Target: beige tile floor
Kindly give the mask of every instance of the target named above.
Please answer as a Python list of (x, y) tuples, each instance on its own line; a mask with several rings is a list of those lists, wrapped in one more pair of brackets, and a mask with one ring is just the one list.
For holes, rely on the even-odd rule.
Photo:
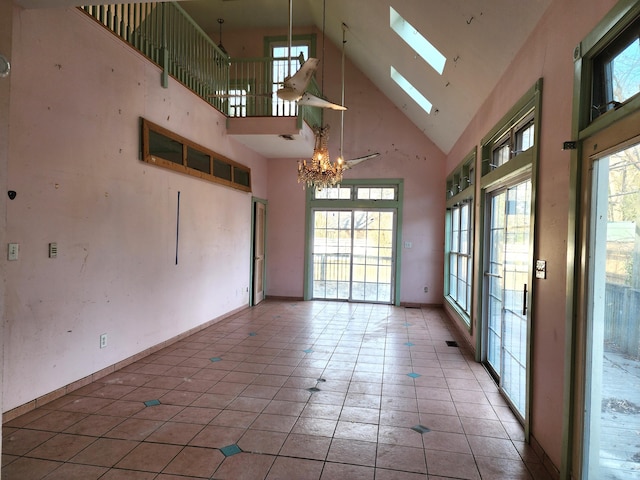
[(185, 480), (193, 478), (243, 480), (335, 480), (549, 479), (532, 448), (523, 442), (523, 432), (485, 370), (460, 348), (446, 345), (455, 335), (441, 310), (327, 302), (266, 301), (254, 308), (248, 309), (57, 400), (4, 424), (2, 480), (59, 479)]

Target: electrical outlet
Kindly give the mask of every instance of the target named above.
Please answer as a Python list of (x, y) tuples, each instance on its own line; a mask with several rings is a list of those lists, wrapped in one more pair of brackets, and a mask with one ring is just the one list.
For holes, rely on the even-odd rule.
[(424, 289), (424, 293), (428, 293), (428, 289), (429, 290), (427, 286), (425, 286)]
[(106, 347), (107, 345), (107, 334), (105, 333), (100, 335), (100, 347), (101, 349)]
[(8, 246), (8, 259), (9, 261), (13, 261), (18, 260), (19, 252), (19, 244), (17, 243), (9, 243)]

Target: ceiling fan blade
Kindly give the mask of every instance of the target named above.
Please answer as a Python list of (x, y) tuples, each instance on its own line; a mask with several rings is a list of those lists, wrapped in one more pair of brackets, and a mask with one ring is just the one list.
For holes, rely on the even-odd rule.
[(290, 101), (298, 100), (301, 98), (317, 68), (319, 60), (315, 58), (310, 58), (303, 63), (298, 71), (292, 76), (285, 79), (281, 88), (277, 92), (278, 97), (283, 100)]
[(345, 162), (345, 169), (352, 168), (358, 164), (367, 160), (378, 157), (381, 154), (378, 152), (367, 155), (346, 161)]
[(298, 101), (298, 105), (310, 106), (314, 107), (325, 108), (336, 110), (347, 110), (347, 108), (341, 105), (336, 104), (323, 99), (316, 96), (307, 92), (306, 91)]

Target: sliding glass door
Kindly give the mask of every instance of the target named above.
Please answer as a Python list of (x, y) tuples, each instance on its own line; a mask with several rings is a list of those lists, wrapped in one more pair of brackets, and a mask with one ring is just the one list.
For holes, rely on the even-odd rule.
[(526, 407), (528, 330), (527, 321), (528, 297), (531, 259), (530, 252), (531, 181), (527, 180), (520, 183), (488, 193), (487, 232), (488, 240), (487, 244), (484, 292), (486, 339), (486, 361), (504, 393), (523, 419), (525, 417)]
[(584, 438), (585, 478), (592, 480), (640, 479), (640, 451), (638, 447), (640, 427), (640, 293), (640, 139), (636, 139), (636, 143), (624, 146), (611, 153), (592, 159), (591, 198), (587, 303), (586, 364)]
[(393, 303), (394, 268), (395, 211), (387, 210), (344, 209), (344, 210), (313, 210), (312, 269), (312, 293), (314, 299), (330, 299), (368, 302)]

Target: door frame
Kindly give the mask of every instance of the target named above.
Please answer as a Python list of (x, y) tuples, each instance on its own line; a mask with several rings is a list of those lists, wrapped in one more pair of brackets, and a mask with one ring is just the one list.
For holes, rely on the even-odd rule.
[[(254, 266), (255, 252), (256, 224), (256, 204), (259, 203), (264, 205), (265, 210), (264, 233), (264, 266), (262, 276), (263, 291), (266, 291), (266, 273), (267, 251), (267, 209), (268, 201), (257, 197), (252, 197), (251, 206), (251, 234), (250, 257), (250, 276), (249, 299), (249, 306), (255, 306), (254, 300), (254, 292), (255, 276), (256, 274)], [(263, 297), (266, 298), (266, 293)]]
[[(482, 313), (481, 320), (482, 328), (480, 337), (482, 338), (482, 361), (498, 385), (500, 391), (512, 408), (513, 412), (525, 426), (527, 436), (530, 416), (532, 349), (532, 313), (534, 273), (533, 265), (534, 237), (535, 231), (533, 226), (535, 218), (534, 205), (534, 187), (531, 169), (526, 169), (517, 175), (511, 176), (503, 181), (483, 189), (482, 194), (484, 205), (482, 232), (483, 237), (482, 252), (483, 262), (480, 269), (482, 276), (480, 304), (482, 304)], [(506, 194), (508, 189), (527, 181), (531, 181), (531, 195), (529, 233), (529, 248), (528, 253), (530, 261), (527, 276), (528, 290), (526, 294), (526, 302), (527, 308), (526, 313), (527, 337), (525, 359), (526, 367), (524, 415), (521, 416), (506, 394), (502, 386), (502, 375), (499, 375), (489, 363), (488, 358), (488, 332), (489, 328), (488, 313), (488, 302), (485, 298), (485, 294), (488, 294), (488, 278), (485, 274), (488, 270), (488, 262), (490, 257), (487, 252), (492, 246), (490, 240), (490, 224), (493, 217), (490, 214), (491, 204), (488, 200), (495, 193), (503, 190)]]
[(392, 209), (396, 210), (394, 266), (393, 270), (394, 280), (393, 288), (394, 292), (391, 304), (400, 307), (401, 259), (403, 203), (404, 179), (358, 179), (354, 180), (344, 180), (337, 186), (350, 187), (354, 189), (360, 186), (382, 187), (391, 185), (397, 189), (397, 196), (396, 200), (345, 200), (317, 200), (313, 198), (313, 188), (306, 188), (305, 230), (304, 273), (303, 295), (305, 301), (311, 300), (313, 296), (312, 288), (313, 260), (311, 253), (312, 247), (311, 242), (313, 234), (313, 209), (355, 209), (359, 208), (368, 209)]
[[(519, 418), (523, 425), (525, 442), (529, 442), (530, 438), (533, 365), (532, 359), (533, 333), (532, 320), (535, 316), (536, 283), (534, 281), (534, 269), (537, 252), (537, 234), (536, 225), (537, 203), (537, 185), (541, 123), (541, 113), (543, 82), (541, 77), (514, 105), (482, 140), (481, 153), (476, 170), (480, 174), (478, 199), (479, 205), (476, 226), (476, 241), (480, 243), (477, 250), (478, 261), (475, 270), (474, 283), (478, 300), (475, 311), (479, 324), (479, 333), (476, 337), (476, 361), (485, 363), (487, 355), (486, 348), (485, 302), (485, 251), (488, 240), (486, 226), (487, 208), (486, 201), (487, 193), (508, 185), (520, 178), (531, 177), (531, 209), (529, 254), (530, 258), (527, 324), (527, 333), (528, 341), (526, 357), (527, 368), (526, 391), (526, 402), (524, 418)], [(509, 161), (498, 168), (493, 169), (489, 168), (493, 145), (510, 129), (514, 128), (522, 118), (532, 113), (535, 129), (533, 147), (516, 155)]]
[[(583, 456), (585, 427), (584, 418), (586, 375), (585, 366), (587, 330), (584, 320), (588, 291), (586, 283), (589, 269), (588, 256), (591, 191), (591, 175), (589, 162), (584, 161), (585, 152), (589, 151), (590, 155), (599, 154), (598, 150), (621, 144), (633, 136), (623, 125), (640, 121), (640, 95), (635, 96), (617, 108), (591, 121), (591, 82), (594, 58), (640, 14), (640, 3), (635, 0), (620, 0), (574, 49), (574, 74), (572, 120), (572, 137), (577, 147), (571, 151), (569, 210), (567, 248), (567, 258), (575, 260), (567, 262), (567, 274), (565, 318), (566, 339), (565, 344), (563, 427), (562, 443), (563, 447), (560, 470), (560, 478), (583, 479), (585, 465)], [(600, 135), (615, 132), (618, 140), (602, 142)], [(600, 146), (593, 149), (600, 141)]]

